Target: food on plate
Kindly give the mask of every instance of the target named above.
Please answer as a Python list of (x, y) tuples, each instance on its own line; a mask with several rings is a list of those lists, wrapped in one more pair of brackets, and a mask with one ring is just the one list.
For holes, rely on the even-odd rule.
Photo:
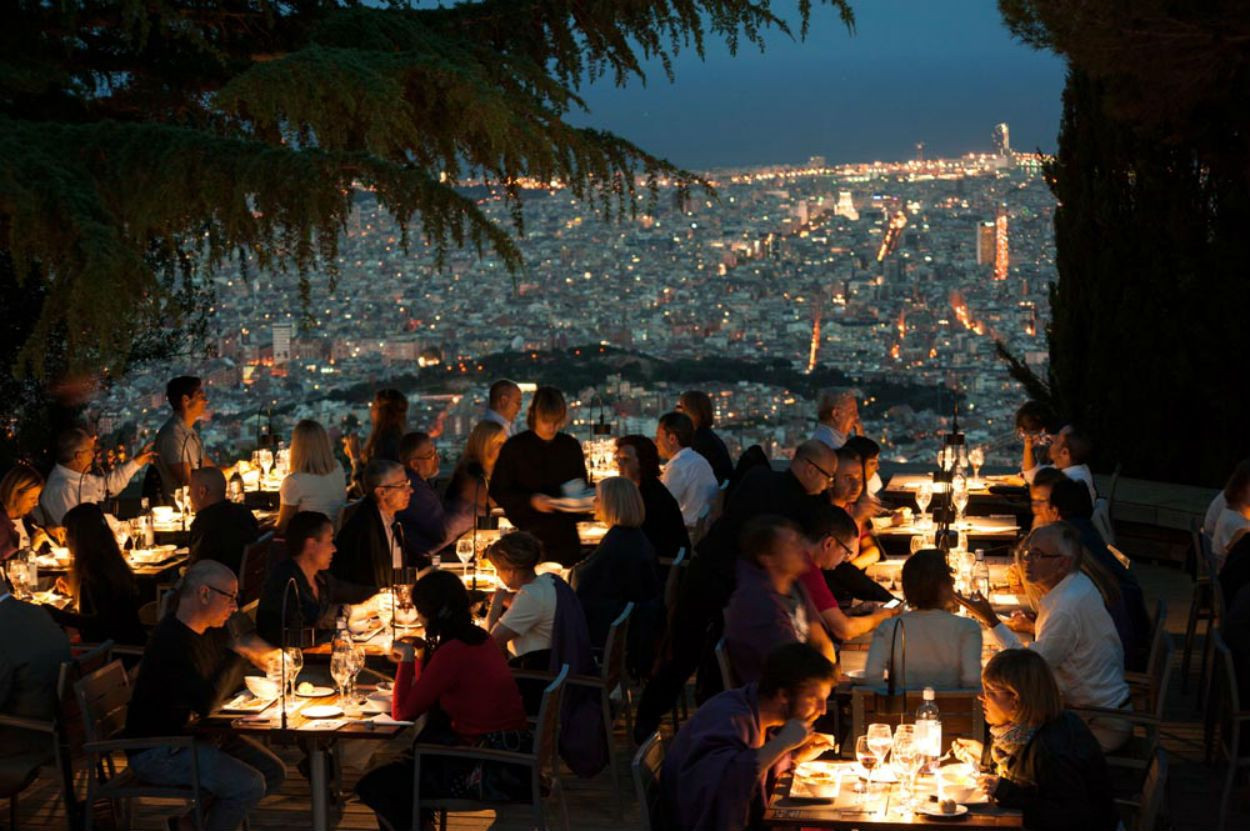
[(957, 803), (953, 800), (949, 799), (945, 799), (940, 802), (940, 809), (943, 814), (954, 814), (957, 810)]

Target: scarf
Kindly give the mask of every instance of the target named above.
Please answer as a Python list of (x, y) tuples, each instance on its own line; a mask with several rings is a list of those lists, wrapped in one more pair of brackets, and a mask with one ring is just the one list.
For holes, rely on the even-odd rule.
[(991, 758), (994, 765), (996, 776), (1006, 777), (1012, 761), (1019, 752), (1025, 748), (1037, 731), (1037, 727), (1025, 724), (1011, 724), (991, 726), (990, 731), (992, 739), (991, 752)]

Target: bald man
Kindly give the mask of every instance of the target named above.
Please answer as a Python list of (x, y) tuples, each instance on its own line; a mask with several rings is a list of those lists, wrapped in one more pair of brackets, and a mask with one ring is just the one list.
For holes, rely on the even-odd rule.
[[(234, 635), (226, 626), (238, 618), (238, 582), (233, 573), (221, 563), (205, 560), (194, 564), (181, 581), (176, 610), (159, 623), (149, 640), (127, 713), (126, 737), (141, 738), (187, 735), (192, 714), (207, 716), (237, 687), (245, 658), (264, 670), (278, 652), (253, 634)], [(160, 785), (185, 785), (191, 783), (193, 752), (201, 787), (213, 796), (205, 815), (206, 829), (236, 829), (265, 795), (276, 791), (285, 779), (285, 765), (266, 748), (246, 737), (230, 734), (218, 740), (197, 742), (194, 750), (164, 746), (130, 752), (129, 764), (141, 780)]]
[(249, 509), (226, 499), (226, 481), (221, 469), (206, 467), (191, 471), (190, 495), (192, 507), (196, 515), (190, 529), (190, 553), (193, 564), (203, 560), (210, 560), (225, 564), (237, 577), (240, 569), (244, 548), (260, 536), (259, 524)]

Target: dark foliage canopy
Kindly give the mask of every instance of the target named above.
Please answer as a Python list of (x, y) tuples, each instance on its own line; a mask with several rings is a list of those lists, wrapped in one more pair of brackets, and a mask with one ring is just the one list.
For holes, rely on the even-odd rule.
[(1095, 4), (1073, 0), (999, 0), (1012, 31), (1028, 42), (1061, 53), (1070, 61), (1058, 153), (1046, 172), (1059, 204), (1055, 217), (1058, 281), (1051, 287), (1050, 376), (1038, 379), (1018, 362), (1011, 367), (1033, 396), (1048, 396), (1058, 411), (1083, 424), (1097, 437), (1095, 468), (1108, 471), (1119, 463), (1127, 475), (1219, 486), (1238, 459), (1250, 453), (1250, 403), (1243, 366), (1245, 320), (1250, 303), (1250, 109), (1250, 5), (1228, 1), (1109, 0)]
[[(37, 376), (79, 371), (118, 371), (136, 350), (158, 349), (196, 323), (186, 312), (204, 307), (205, 274), (236, 257), (264, 268), (296, 269), (307, 292), (312, 272), (333, 273), (337, 243), (356, 187), (370, 188), (406, 232), (412, 228), (437, 254), (450, 244), (494, 252), (510, 270), (521, 264), (512, 234), (522, 232), (521, 189), (526, 182), (561, 183), (609, 217), (630, 211), (664, 179), (684, 190), (702, 182), (616, 135), (567, 123), (567, 115), (584, 107), (577, 90), (588, 80), (643, 81), (643, 63), (658, 58), (671, 76), (671, 59), (681, 48), (702, 53), (709, 38), (763, 48), (764, 33), (805, 34), (812, 0), (795, 0), (801, 32), (793, 33), (767, 0), (490, 0), (449, 4), (331, 0), (14, 0), (0, 29), (0, 268), (8, 295), (22, 298), (21, 317), (3, 339), (5, 369)], [(484, 182), (503, 194), (512, 209), (513, 228), (500, 228), (458, 186)], [(823, 0), (852, 26), (847, 0)]]

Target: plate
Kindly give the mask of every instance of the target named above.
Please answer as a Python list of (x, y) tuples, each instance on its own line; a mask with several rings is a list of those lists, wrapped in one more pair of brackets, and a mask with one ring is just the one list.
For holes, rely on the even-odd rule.
[(334, 689), (327, 686), (313, 686), (309, 691), (301, 691), (297, 688), (296, 693), (297, 697), (310, 698), (316, 698), (325, 697), (334, 694)]
[(936, 804), (924, 804), (917, 808), (918, 812), (930, 817), (948, 819), (962, 816), (967, 814), (969, 810), (967, 806), (961, 804), (957, 805), (954, 813), (946, 813), (942, 811), (940, 805)]
[(299, 714), (305, 718), (317, 720), (324, 719), (331, 719), (343, 715), (343, 709), (337, 705), (315, 705), (306, 707)]
[(258, 713), (266, 709), (274, 703), (275, 699), (263, 699), (254, 697), (251, 693), (245, 691), (237, 695), (220, 708), (222, 712), (231, 713)]
[(851, 670), (844, 672), (845, 676), (853, 680), (863, 680), (865, 676), (865, 670), (861, 669), (856, 670)]

